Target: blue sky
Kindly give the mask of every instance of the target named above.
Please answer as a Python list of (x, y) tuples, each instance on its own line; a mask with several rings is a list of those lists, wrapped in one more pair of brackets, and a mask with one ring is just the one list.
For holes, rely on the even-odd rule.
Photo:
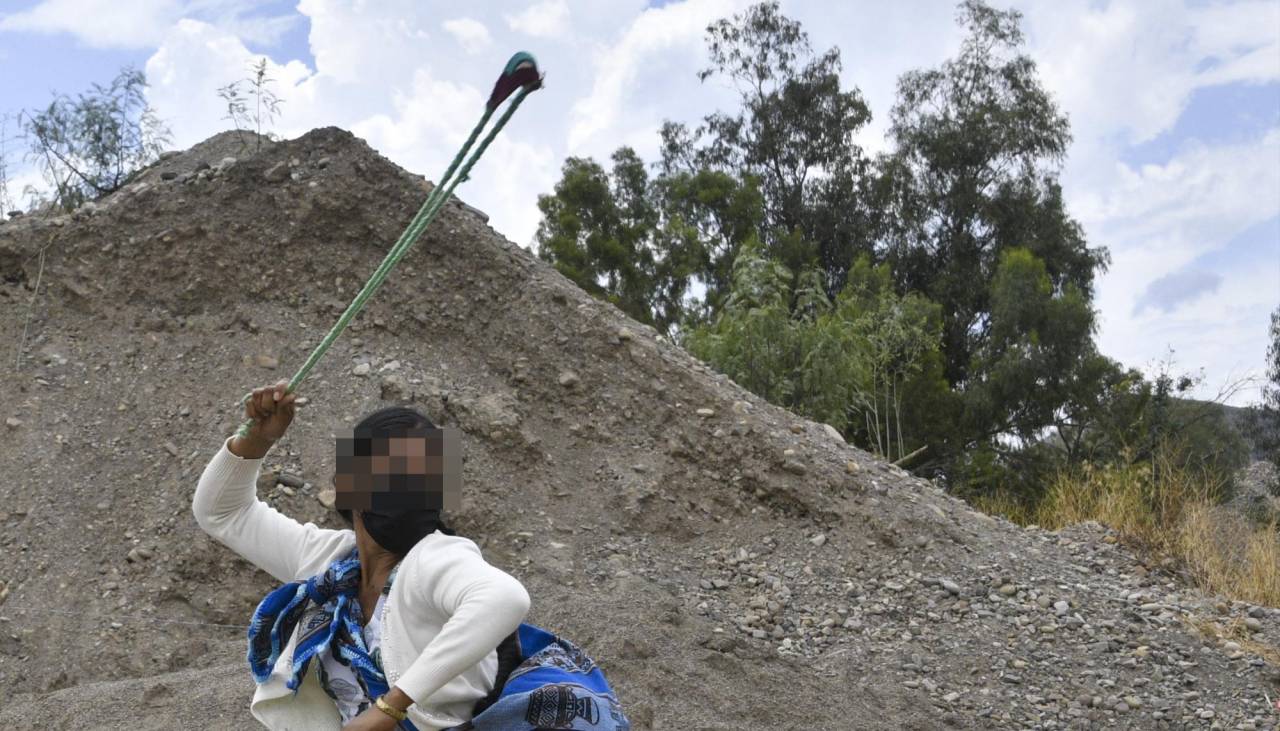
[(1259, 137), (1280, 124), (1280, 82), (1254, 83), (1237, 82), (1198, 89), (1191, 94), (1186, 107), (1177, 118), (1173, 126), (1149, 141), (1125, 147), (1121, 160), (1131, 165), (1158, 164), (1174, 156), (1180, 146), (1193, 140), (1203, 144), (1221, 144), (1245, 142)]
[[(48, 102), (53, 92), (73, 93), (94, 83), (108, 83), (119, 69), (127, 65), (143, 68), (155, 49), (144, 45), (107, 45), (70, 32), (10, 32), (0, 33), (0, 64), (20, 63), (27, 73), (6, 74), (0, 112), (33, 107)], [(247, 40), (245, 45), (251, 53), (302, 59), (310, 66), (315, 67), (308, 43), (309, 24), (307, 16), (295, 12), (296, 3), (291, 0), (273, 0), (252, 3), (245, 15), (247, 19), (284, 15), (292, 19), (286, 31), (268, 40)], [(30, 12), (42, 4), (41, 0), (0, 0), (0, 17)], [(217, 17), (209, 12), (194, 12), (190, 17)], [(38, 69), (39, 73), (30, 73), (29, 69)]]
[[(521, 245), (529, 244), (538, 221), (535, 196), (552, 188), (566, 155), (606, 156), (619, 145), (629, 144), (651, 160), (657, 153), (657, 127), (666, 119), (690, 121), (733, 103), (731, 90), (693, 78), (706, 61), (701, 32), (708, 22), (744, 8), (743, 0), (518, 0), (461, 4), (412, 0), (129, 0), (0, 0), (0, 68), (15, 69), (0, 86), (0, 114), (47, 103), (52, 91), (73, 92), (107, 81), (126, 63), (145, 69), (152, 84), (148, 98), (173, 129), (176, 147), (187, 147), (224, 127), (215, 88), (243, 75), (254, 58), (268, 57), (284, 104), (276, 132), (291, 137), (328, 123), (348, 128), (407, 169), (435, 177), (472, 123), (497, 69), (513, 50), (532, 50), (547, 72), (547, 88), (527, 103), (461, 194), (491, 214), (494, 226)], [(1176, 0), (1015, 0), (1040, 77), (1072, 121), (1073, 141), (1062, 175), (1068, 205), (1092, 244), (1109, 248), (1113, 264), (1097, 286), (1101, 349), (1127, 365), (1150, 368), (1172, 355), (1179, 369), (1205, 372), (1204, 397), (1243, 377), (1262, 375), (1268, 314), (1280, 303), (1280, 3), (1270, 0), (1215, 2)], [(873, 120), (856, 141), (872, 152), (882, 149), (896, 80), (906, 70), (936, 65), (955, 52), (962, 38), (950, 3), (926, 0), (832, 2), (783, 0), (783, 11), (802, 22), (817, 48), (840, 47), (848, 86), (858, 86), (872, 107)], [(39, 182), (36, 174), (11, 157), (19, 182)], [(1241, 404), (1256, 398), (1256, 389), (1245, 389), (1230, 400)]]

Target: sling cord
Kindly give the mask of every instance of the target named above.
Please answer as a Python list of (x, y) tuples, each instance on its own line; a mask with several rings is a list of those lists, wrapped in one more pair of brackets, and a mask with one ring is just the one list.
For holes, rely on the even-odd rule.
[[(524, 52), (513, 55), (496, 84), (482, 117), (414, 218), (364, 286), (288, 383), (286, 393), (293, 393), (380, 286), (395, 266), (415, 243), (443, 206), (456, 187), (468, 178), (469, 172), (511, 117), (527, 95), (541, 86), (541, 79), (532, 56)], [(517, 85), (520, 90), (474, 152), (458, 170), (460, 164), (495, 111)], [(248, 419), (238, 428), (237, 435), (246, 437), (253, 421)], [(242, 406), (252, 394), (247, 394), (240, 402)]]

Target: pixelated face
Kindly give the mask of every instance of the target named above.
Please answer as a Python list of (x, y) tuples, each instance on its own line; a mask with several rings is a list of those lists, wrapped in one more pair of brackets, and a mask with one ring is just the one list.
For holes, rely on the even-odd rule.
[(461, 502), (461, 455), (459, 433), (453, 428), (405, 429), (388, 437), (355, 437), (353, 431), (338, 437), (334, 483), (336, 508), (340, 510), (369, 511), (387, 514), (408, 510), (429, 509), (457, 511)]

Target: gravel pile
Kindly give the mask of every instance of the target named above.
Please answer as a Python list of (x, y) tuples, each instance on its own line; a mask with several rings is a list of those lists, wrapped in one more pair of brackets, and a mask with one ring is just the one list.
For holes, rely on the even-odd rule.
[[(1018, 527), (980, 514), (931, 485), (845, 444), (833, 430), (764, 403), (608, 305), (591, 299), (534, 256), (489, 229), (485, 215), (455, 200), (300, 390), (306, 401), (287, 439), (267, 457), (258, 496), (298, 520), (339, 528), (330, 490), (335, 436), (365, 413), (388, 403), (411, 403), (464, 434), (464, 501), (457, 528), (530, 588), (531, 620), (579, 642), (603, 665), (638, 729), (1276, 728), (1280, 612), (1202, 595), (1170, 566), (1146, 564), (1097, 525), (1055, 533)], [(172, 728), (198, 715), (205, 729), (252, 729), (243, 640), (246, 619), (273, 582), (200, 532), (189, 504), (199, 471), (240, 421), (235, 405), (245, 390), (292, 375), (411, 219), (431, 185), (391, 164), (348, 132), (329, 128), (255, 150), (227, 133), (161, 160), (113, 195), (70, 216), (22, 216), (0, 225), (0, 342), (27, 345), (0, 391), (5, 446), (0, 458), (0, 697), (0, 728)]]

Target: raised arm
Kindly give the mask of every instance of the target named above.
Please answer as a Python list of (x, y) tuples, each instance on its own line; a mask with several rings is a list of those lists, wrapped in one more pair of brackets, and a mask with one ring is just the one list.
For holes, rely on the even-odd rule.
[(324, 569), (327, 562), (349, 538), (348, 532), (320, 528), (313, 523), (301, 524), (256, 498), (256, 482), (263, 458), (288, 427), (293, 415), (293, 394), (283, 394), (285, 385), (283, 380), (275, 386), (256, 390), (246, 406), (246, 414), (255, 421), (248, 437), (232, 437), (225, 442), (206, 467), (197, 484), (192, 506), (194, 517), (202, 529), (242, 557), (281, 581), (291, 581), (308, 577)]

